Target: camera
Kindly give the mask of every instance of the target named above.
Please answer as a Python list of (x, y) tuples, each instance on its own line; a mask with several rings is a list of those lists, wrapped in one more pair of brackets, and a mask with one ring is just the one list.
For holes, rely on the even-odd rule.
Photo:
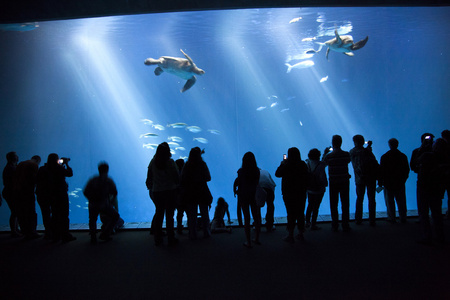
[(287, 156), (286, 154), (283, 154), (283, 160), (286, 160)]
[(58, 162), (60, 164), (67, 164), (70, 160), (70, 158), (62, 157), (61, 158)]
[(431, 139), (431, 136), (429, 135), (424, 137), (426, 138), (424, 139), (428, 139), (427, 140)]

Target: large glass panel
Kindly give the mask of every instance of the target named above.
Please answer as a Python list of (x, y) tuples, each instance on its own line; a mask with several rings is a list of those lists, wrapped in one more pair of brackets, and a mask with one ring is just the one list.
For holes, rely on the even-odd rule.
[[(26, 26), (4, 25), (0, 26), (0, 55), (1, 139), (0, 148), (4, 166), (6, 152), (16, 151), (22, 161), (36, 154), (45, 160), (52, 151), (70, 158), (75, 175), (68, 179), (71, 223), (87, 223), (87, 203), (81, 191), (89, 177), (97, 173), (97, 163), (103, 159), (110, 164), (110, 174), (118, 186), (120, 213), (126, 222), (151, 220), (154, 210), (145, 185), (147, 166), (155, 151), (155, 145), (164, 141), (172, 142), (173, 158), (187, 158), (190, 148), (197, 146), (205, 149), (204, 159), (210, 168), (212, 179), (209, 185), (215, 200), (222, 195), (229, 204), (232, 217), (236, 217), (236, 200), (233, 196), (232, 186), (244, 152), (253, 151), (259, 166), (270, 171), (276, 182), (275, 216), (286, 216), (281, 194), (281, 181), (273, 175), (288, 147), (298, 147), (304, 160), (312, 147), (322, 150), (331, 144), (331, 136), (338, 133), (344, 138), (343, 150), (353, 148), (352, 136), (359, 133), (372, 142), (377, 159), (388, 150), (387, 140), (394, 136), (400, 140), (399, 149), (410, 157), (412, 150), (420, 145), (420, 135), (428, 131), (439, 137), (441, 131), (449, 128), (450, 91), (448, 87), (450, 63), (447, 52), (449, 48), (450, 8), (308, 8), (232, 10), (167, 13), (31, 23)], [(164, 56), (183, 57), (180, 48), (205, 72), (188, 91), (179, 93), (186, 81), (166, 72), (157, 77), (154, 73), (155, 66), (144, 66), (144, 59)], [(320, 44), (334, 38), (336, 28), (340, 35), (352, 35), (355, 42), (369, 37), (368, 43), (351, 57), (332, 51), (326, 57), (327, 45), (317, 53), (307, 53), (310, 49), (320, 50)], [(415, 187), (416, 175), (411, 173), (407, 185), (408, 209), (416, 209)], [(0, 210), (0, 224), (8, 224), (9, 211), (5, 203)], [(385, 211), (383, 193), (377, 195), (377, 211)], [(328, 192), (320, 209), (320, 214), (329, 214)], [(355, 194), (353, 177), (351, 183), (351, 212), (355, 209)], [(178, 129), (175, 123), (188, 124)]]

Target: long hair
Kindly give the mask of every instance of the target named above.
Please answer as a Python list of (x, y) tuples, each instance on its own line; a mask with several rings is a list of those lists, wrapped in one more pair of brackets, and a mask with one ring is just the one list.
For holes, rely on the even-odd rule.
[(192, 164), (197, 164), (202, 161), (202, 156), (201, 158), (202, 152), (202, 151), (199, 147), (195, 147), (190, 150), (190, 151), (187, 163)]
[(301, 160), (301, 155), (299, 149), (295, 147), (293, 147), (288, 149), (288, 155), (287, 162), (290, 164), (298, 164)]
[(157, 148), (156, 152), (154, 156), (155, 164), (158, 169), (164, 169), (168, 160), (171, 158), (170, 148), (168, 144), (169, 143), (164, 142), (160, 144), (159, 144)]
[(255, 157), (253, 153), (252, 152), (248, 152), (244, 154), (242, 161), (242, 169), (247, 170), (249, 170), (258, 169)]

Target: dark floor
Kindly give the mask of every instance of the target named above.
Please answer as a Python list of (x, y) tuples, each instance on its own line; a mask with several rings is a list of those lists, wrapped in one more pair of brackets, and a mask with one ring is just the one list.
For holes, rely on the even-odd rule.
[[(208, 239), (189, 240), (186, 233), (179, 237), (180, 243), (175, 247), (155, 247), (147, 230), (128, 230), (117, 233), (112, 241), (91, 245), (86, 231), (75, 231), (76, 241), (66, 244), (54, 243), (41, 239), (30, 241), (10, 238), (8, 233), (0, 233), (0, 299), (271, 299), (450, 299), (450, 245), (440, 246), (426, 246), (416, 243), (420, 238), (420, 228), (416, 218), (410, 218), (406, 224), (392, 224), (379, 220), (376, 227), (370, 227), (367, 222), (358, 226), (353, 224), (351, 233), (331, 232), (329, 223), (322, 223), (320, 231), (306, 231), (304, 242), (286, 243), (281, 239), (286, 235), (285, 226), (278, 225), (275, 232), (263, 232), (261, 238), (262, 245), (248, 249), (243, 246), (244, 233), (242, 228), (233, 228), (232, 234), (217, 234)], [(450, 238), (450, 220), (445, 221), (446, 236)]]

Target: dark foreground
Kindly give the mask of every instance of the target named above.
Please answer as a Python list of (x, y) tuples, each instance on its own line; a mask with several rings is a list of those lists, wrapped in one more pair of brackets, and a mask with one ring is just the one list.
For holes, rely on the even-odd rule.
[[(321, 223), (322, 230), (306, 232), (304, 242), (297, 241), (292, 245), (281, 240), (286, 235), (285, 226), (278, 226), (276, 231), (268, 233), (264, 231), (261, 236), (262, 245), (248, 249), (243, 246), (244, 233), (242, 228), (233, 228), (232, 234), (226, 233), (215, 235), (208, 239), (188, 240), (186, 234), (179, 236), (180, 242), (176, 247), (168, 247), (166, 241), (163, 247), (155, 247), (148, 231), (124, 231), (117, 233), (112, 241), (90, 245), (88, 232), (73, 232), (78, 239), (66, 244), (54, 243), (41, 239), (30, 241), (10, 238), (8, 233), (0, 233), (0, 299), (450, 299), (450, 245), (438, 246), (426, 246), (416, 243), (420, 238), (420, 229), (414, 217), (405, 224), (392, 224), (379, 220), (375, 228), (369, 227), (367, 223), (357, 226), (352, 223), (352, 233), (331, 232), (329, 223)], [(450, 238), (450, 221), (446, 220), (446, 236)]]

